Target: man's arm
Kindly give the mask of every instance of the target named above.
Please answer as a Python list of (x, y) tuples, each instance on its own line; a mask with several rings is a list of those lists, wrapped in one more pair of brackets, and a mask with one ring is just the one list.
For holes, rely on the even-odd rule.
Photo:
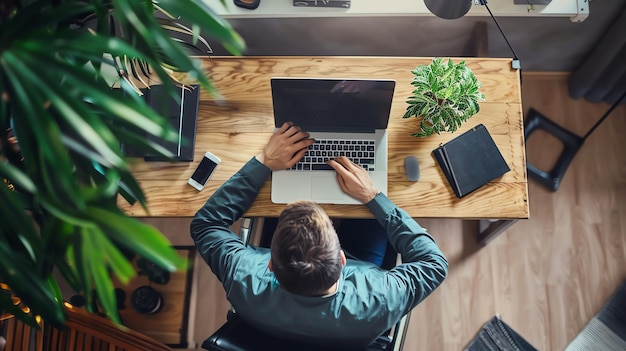
[(379, 193), (376, 197), (366, 204), (382, 226), (386, 229), (390, 243), (401, 254), (402, 264), (395, 267), (388, 274), (395, 279), (398, 289), (391, 289), (390, 294), (394, 292), (399, 296), (388, 296), (390, 301), (403, 302), (398, 308), (404, 309), (403, 314), (407, 313), (423, 300), (441, 284), (447, 275), (448, 269), (448, 262), (432, 237), (412, 218), (403, 210), (399, 208), (383, 194)]
[(191, 223), (190, 229), (192, 237), (200, 254), (220, 280), (227, 286), (230, 269), (234, 269), (236, 256), (246, 248), (239, 238), (230, 231), (229, 227), (247, 211), (257, 196), (260, 189), (273, 170), (289, 168), (301, 158), (313, 140), (307, 139), (309, 135), (290, 123), (286, 123), (274, 133), (261, 153), (247, 163), (214, 193), (197, 213)]
[(220, 281), (227, 285), (228, 273), (234, 263), (232, 258), (245, 247), (244, 243), (230, 231), (230, 227), (252, 204), (264, 182), (271, 175), (271, 170), (254, 158), (249, 161), (234, 175), (226, 182), (209, 198), (205, 204), (196, 214), (190, 225), (191, 235), (200, 254)]
[(402, 309), (404, 314), (408, 312), (440, 285), (447, 275), (448, 267), (447, 261), (437, 245), (429, 234), (411, 217), (375, 188), (371, 179), (365, 170), (343, 156), (327, 163), (336, 170), (339, 184), (343, 191), (365, 204), (387, 232), (389, 240), (393, 246), (401, 255), (403, 263), (391, 270), (389, 274), (397, 284), (394, 289), (390, 289), (390, 295), (395, 293), (399, 296), (387, 296), (388, 301), (403, 302), (397, 307)]

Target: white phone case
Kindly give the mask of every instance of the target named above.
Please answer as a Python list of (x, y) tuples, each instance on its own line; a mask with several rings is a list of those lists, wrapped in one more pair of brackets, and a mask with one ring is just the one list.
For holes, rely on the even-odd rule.
[[(214, 171), (217, 166), (221, 161), (221, 159), (208, 151), (204, 154), (203, 158), (196, 168), (193, 175), (188, 179), (188, 184), (190, 185), (199, 191), (203, 189), (206, 183), (211, 177)], [(195, 179), (193, 179), (193, 176), (198, 170), (203, 161), (206, 162), (205, 159), (214, 164), (213, 168), (206, 171), (210, 172), (205, 182), (202, 183)], [(198, 175), (202, 177), (202, 174)]]

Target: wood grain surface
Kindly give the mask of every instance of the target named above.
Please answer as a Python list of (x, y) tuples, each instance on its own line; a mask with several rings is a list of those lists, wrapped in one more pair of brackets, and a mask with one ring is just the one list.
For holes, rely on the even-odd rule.
[[(464, 59), (482, 83), (486, 101), (481, 103), (481, 111), (465, 123), (455, 134), (445, 133), (420, 139), (409, 136), (417, 130), (417, 119), (402, 119), (407, 106), (406, 99), (412, 91), (410, 70), (421, 64), (429, 64), (431, 58), (359, 57), (213, 57), (203, 59), (204, 68), (221, 95), (217, 98), (202, 90), (200, 99), (194, 163), (146, 162), (134, 159), (133, 172), (147, 196), (149, 209), (147, 214), (139, 205), (129, 206), (120, 198), (120, 205), (132, 216), (177, 217), (192, 217), (211, 194), (264, 146), (274, 129), (270, 85), (270, 77), (380, 78), (397, 80), (389, 125), (389, 167), (388, 196), (413, 216), (437, 218), (528, 218), (529, 214), (519, 75), (518, 71), (511, 70), (511, 59), (484, 59), (472, 58), (454, 59), (455, 63)], [(480, 123), (484, 124), (490, 132), (512, 171), (463, 199), (456, 198), (431, 154), (432, 149)], [(221, 158), (222, 162), (203, 191), (199, 193), (185, 183), (207, 150)], [(268, 179), (247, 216), (277, 216), (284, 206), (270, 201), (270, 182)], [(322, 205), (329, 214), (336, 217), (370, 217), (369, 211), (363, 205)], [(414, 155), (420, 160), (421, 178), (418, 182), (407, 181), (404, 168), (404, 157)]]

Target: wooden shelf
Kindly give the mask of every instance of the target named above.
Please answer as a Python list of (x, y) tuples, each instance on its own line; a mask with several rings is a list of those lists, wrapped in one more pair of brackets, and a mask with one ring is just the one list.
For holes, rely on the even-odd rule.
[[(149, 336), (171, 347), (177, 347), (186, 348), (188, 343), (187, 338), (188, 322), (192, 268), (187, 271), (170, 273), (170, 281), (166, 285), (151, 284), (146, 276), (138, 276), (131, 280), (128, 285), (115, 284), (115, 286), (123, 289), (126, 294), (124, 303), (125, 307), (120, 312), (122, 323), (129, 328)], [(153, 314), (141, 314), (132, 309), (130, 299), (132, 293), (137, 287), (149, 285), (160, 293), (163, 299), (163, 306), (159, 311)], [(176, 247), (180, 255), (192, 262), (196, 251), (194, 247)]]

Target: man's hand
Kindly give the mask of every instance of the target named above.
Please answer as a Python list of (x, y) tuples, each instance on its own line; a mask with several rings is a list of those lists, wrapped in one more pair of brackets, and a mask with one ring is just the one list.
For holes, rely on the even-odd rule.
[(380, 192), (374, 187), (373, 182), (366, 170), (352, 162), (352, 161), (345, 157), (339, 157), (335, 159), (328, 161), (328, 165), (334, 168), (336, 172), (338, 182), (342, 190), (347, 194), (364, 203), (368, 203)]
[(295, 126), (290, 122), (286, 122), (273, 134), (268, 143), (257, 157), (258, 160), (273, 171), (290, 168), (303, 157), (308, 147), (314, 143), (314, 140), (309, 138), (309, 133), (301, 131), (299, 127)]

